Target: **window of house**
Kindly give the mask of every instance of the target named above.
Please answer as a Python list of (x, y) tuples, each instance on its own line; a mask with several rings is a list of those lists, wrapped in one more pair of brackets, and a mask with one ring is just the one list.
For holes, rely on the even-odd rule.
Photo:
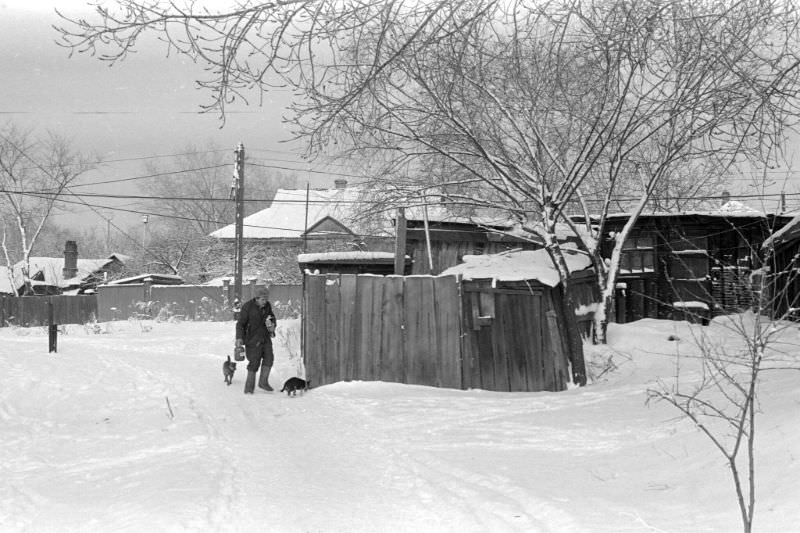
[(623, 246), (620, 262), (620, 273), (651, 273), (655, 271), (655, 242), (653, 236), (639, 236), (628, 238)]

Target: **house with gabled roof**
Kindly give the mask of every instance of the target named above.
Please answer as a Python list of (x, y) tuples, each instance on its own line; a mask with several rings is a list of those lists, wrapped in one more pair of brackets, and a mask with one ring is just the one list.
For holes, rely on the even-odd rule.
[[(339, 245), (353, 247), (365, 239), (386, 239), (392, 237), (391, 220), (385, 216), (364, 216), (365, 193), (361, 188), (347, 186), (346, 180), (337, 180), (335, 189), (278, 189), (269, 207), (243, 218), (243, 239), (249, 244), (289, 244), (304, 245), (308, 251), (326, 251)], [(235, 224), (231, 224), (211, 233), (212, 237), (231, 242), (235, 240)]]
[[(332, 189), (278, 189), (269, 207), (245, 217), (243, 221), (244, 259), (246, 276), (265, 280), (274, 283), (299, 283), (301, 279), (297, 266), (297, 255), (304, 253), (313, 253), (366, 250), (377, 251), (392, 251), (394, 244), (392, 219), (386, 214), (364, 215), (365, 191), (357, 187), (348, 187), (346, 180), (336, 180), (336, 187)], [(231, 224), (209, 234), (221, 241), (232, 245), (235, 241), (235, 224)], [(219, 272), (224, 275), (230, 272)]]

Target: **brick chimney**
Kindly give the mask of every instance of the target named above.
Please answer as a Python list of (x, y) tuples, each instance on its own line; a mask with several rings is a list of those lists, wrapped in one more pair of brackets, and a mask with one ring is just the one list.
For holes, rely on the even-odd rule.
[(347, 185), (347, 180), (345, 179), (337, 179), (333, 182), (335, 183), (335, 188), (338, 189), (345, 189)]
[(64, 266), (62, 270), (62, 275), (64, 279), (69, 279), (75, 277), (78, 272), (77, 264), (78, 256), (78, 249), (76, 241), (66, 241), (64, 252)]

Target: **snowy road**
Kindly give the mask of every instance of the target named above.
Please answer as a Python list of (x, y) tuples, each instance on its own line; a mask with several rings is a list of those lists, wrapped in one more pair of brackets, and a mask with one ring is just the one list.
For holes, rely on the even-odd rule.
[[(278, 393), (241, 394), (245, 370), (241, 364), (230, 388), (223, 383), (221, 363), (232, 342), (232, 323), (139, 324), (126, 321), (102, 326), (109, 333), (97, 334), (75, 325), (59, 338), (59, 354), (46, 354), (47, 337), (41, 329), (0, 329), (0, 425), (0, 531), (55, 531), (496, 532), (729, 531), (739, 529), (737, 511), (724, 465), (693, 428), (675, 419), (667, 407), (645, 407), (644, 383), (658, 365), (625, 374), (624, 379), (557, 394), (513, 394), (447, 390), (383, 383), (336, 383), (294, 398)], [(766, 469), (762, 524), (797, 524), (800, 512), (782, 499), (800, 497), (800, 491), (777, 470)], [(297, 370), (296, 350), (278, 346), (271, 383), (276, 389)], [(782, 442), (764, 448), (798, 474), (798, 447)], [(777, 416), (766, 421), (773, 433), (798, 439), (798, 424), (779, 425)], [(781, 399), (777, 408), (797, 408), (790, 400)]]

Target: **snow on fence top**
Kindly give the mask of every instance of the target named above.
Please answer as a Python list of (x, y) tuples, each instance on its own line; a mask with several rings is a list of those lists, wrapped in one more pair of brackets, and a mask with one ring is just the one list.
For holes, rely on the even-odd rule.
[(367, 251), (340, 251), (338, 252), (310, 253), (300, 254), (297, 257), (299, 263), (304, 263), (342, 261), (363, 261), (386, 260), (393, 260), (395, 255), (391, 252)]

